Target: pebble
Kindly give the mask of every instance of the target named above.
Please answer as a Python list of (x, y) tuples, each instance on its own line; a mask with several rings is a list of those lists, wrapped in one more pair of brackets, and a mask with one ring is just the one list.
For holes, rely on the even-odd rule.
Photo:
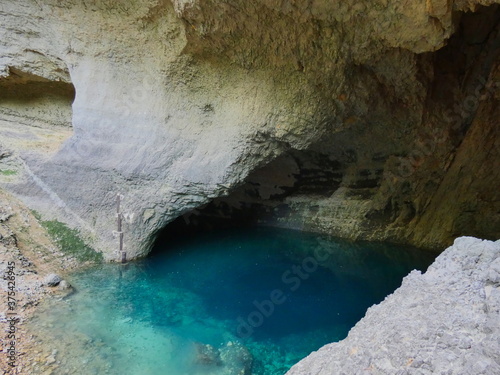
[(65, 280), (61, 280), (58, 287), (61, 290), (68, 290), (72, 288), (72, 286)]
[(62, 279), (59, 275), (55, 274), (50, 274), (46, 276), (43, 281), (43, 285), (46, 285), (50, 287), (54, 287), (58, 285), (62, 280)]
[(56, 362), (55, 358), (53, 356), (49, 356), (48, 358), (47, 356), (46, 365), (50, 365)]

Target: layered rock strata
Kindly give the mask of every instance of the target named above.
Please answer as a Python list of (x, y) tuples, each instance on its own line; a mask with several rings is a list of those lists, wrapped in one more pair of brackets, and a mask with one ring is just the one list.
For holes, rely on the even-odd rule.
[[(285, 209), (270, 220), (282, 225), (326, 232), (352, 238), (385, 239), (434, 248), (447, 244), (457, 235), (469, 234), (493, 238), (499, 235), (498, 161), (498, 22), (500, 14), (497, 1), (313, 1), (256, 1), (137, 0), (124, 2), (111, 0), (59, 1), (6, 0), (0, 4), (0, 142), (5, 156), (0, 161), (2, 183), (45, 217), (59, 219), (80, 230), (87, 240), (109, 259), (116, 259), (118, 246), (116, 215), (117, 195), (121, 195), (125, 248), (129, 258), (146, 255), (157, 233), (172, 220), (219, 197), (239, 195), (242, 184), (251, 183), (252, 173), (274, 160), (287, 160), (284, 177), (300, 181), (289, 189), (297, 193), (274, 196)], [(269, 173), (268, 184), (280, 188), (279, 174)]]

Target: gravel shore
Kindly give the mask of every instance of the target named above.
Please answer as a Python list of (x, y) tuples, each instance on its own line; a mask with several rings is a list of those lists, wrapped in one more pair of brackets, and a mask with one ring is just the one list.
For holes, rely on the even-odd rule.
[(55, 273), (64, 279), (66, 274), (82, 266), (75, 259), (64, 254), (59, 249), (48, 236), (30, 210), (12, 196), (0, 190), (0, 325), (2, 333), (0, 337), (0, 368), (4, 374), (30, 374), (32, 368), (43, 369), (43, 374), (52, 374), (58, 365), (57, 353), (53, 353), (50, 347), (41, 344), (44, 338), (36, 337), (26, 330), (26, 325), (38, 304), (45, 298), (64, 296), (70, 290), (65, 283), (60, 283), (56, 286), (47, 286), (46, 277)]

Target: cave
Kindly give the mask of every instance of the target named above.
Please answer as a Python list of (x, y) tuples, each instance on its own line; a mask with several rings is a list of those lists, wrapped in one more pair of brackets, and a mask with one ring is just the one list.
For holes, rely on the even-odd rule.
[[(251, 225), (274, 226), (330, 234), (353, 240), (383, 240), (395, 243), (412, 244), (434, 251), (451, 244), (457, 236), (471, 235), (493, 240), (500, 236), (500, 213), (496, 204), (496, 195), (489, 188), (498, 178), (494, 148), (488, 146), (498, 138), (498, 128), (491, 112), (483, 119), (482, 113), (498, 84), (488, 79), (500, 51), (498, 33), (500, 21), (500, 5), (479, 6), (476, 11), (455, 15), (458, 21), (457, 31), (444, 47), (435, 52), (419, 55), (417, 65), (420, 79), (429, 86), (424, 98), (426, 105), (418, 121), (401, 121), (407, 108), (401, 98), (393, 97), (391, 82), (380, 81), (380, 74), (367, 65), (353, 67), (350, 73), (355, 81), (374, 81), (378, 91), (370, 93), (371, 113), (368, 119), (349, 118), (349, 128), (327, 133), (304, 150), (290, 149), (263, 166), (256, 168), (236, 187), (229, 192), (181, 215), (165, 227), (163, 235)], [(475, 177), (474, 188), (453, 192), (456, 186), (447, 184), (458, 179), (458, 170), (465, 168)], [(433, 226), (437, 217), (451, 228), (446, 232)], [(391, 96), (389, 103), (379, 101), (381, 96)], [(387, 118), (388, 111), (402, 114)], [(450, 169), (450, 159), (458, 164)], [(488, 221), (484, 220), (484, 211), (488, 211)], [(482, 166), (472, 165), (480, 159)], [(474, 145), (486, 145), (478, 150)]]
[[(374, 372), (395, 373), (499, 374), (500, 238), (499, 144), (500, 93), (500, 0), (353, 1), (255, 0), (136, 0), (130, 1), (4, 0), (0, 8), (0, 273), (18, 278), (19, 308), (15, 312), (31, 337), (21, 336), (17, 360), (29, 374), (74, 373), (248, 375), (297, 375)], [(4, 267), (13, 257), (19, 272)]]

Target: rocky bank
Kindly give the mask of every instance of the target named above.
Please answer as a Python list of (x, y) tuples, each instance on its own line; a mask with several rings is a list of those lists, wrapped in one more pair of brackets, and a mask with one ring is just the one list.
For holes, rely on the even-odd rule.
[[(20, 202), (0, 189), (0, 321), (2, 334), (0, 338), (0, 344), (2, 351), (0, 357), (0, 369), (3, 374), (33, 374), (35, 369), (43, 368), (44, 373), (51, 373), (58, 365), (59, 358), (49, 345), (41, 345), (41, 337), (34, 337), (25, 325), (36, 307), (45, 296), (62, 297), (71, 292), (71, 287), (59, 277), (56, 283), (54, 272), (62, 276), (83, 265), (80, 261), (65, 253), (55, 244), (30, 211)], [(16, 365), (11, 367), (9, 363)]]
[(348, 337), (340, 342), (327, 345), (295, 365), (286, 375), (357, 374), (449, 374), (468, 374), (487, 375), (500, 374), (500, 267), (500, 241), (492, 242), (469, 237), (462, 237), (455, 240), (454, 244), (442, 253), (423, 275), (415, 270), (405, 278), (401, 287), (379, 304), (370, 308), (363, 319), (350, 331)]
[(499, 175), (499, 4), (493, 0), (366, 0), (332, 1), (280, 0), (264, 1), (110, 0), (5, 0), (0, 3), (0, 183), (49, 220), (54, 218), (80, 230), (85, 239), (109, 259), (117, 259), (116, 194), (123, 195), (125, 249), (129, 258), (146, 255), (158, 232), (172, 220), (194, 214), (209, 217), (250, 217), (269, 224), (330, 233), (349, 238), (387, 240), (437, 249), (449, 245), (457, 235), (473, 235), (494, 240), (500, 236)]

